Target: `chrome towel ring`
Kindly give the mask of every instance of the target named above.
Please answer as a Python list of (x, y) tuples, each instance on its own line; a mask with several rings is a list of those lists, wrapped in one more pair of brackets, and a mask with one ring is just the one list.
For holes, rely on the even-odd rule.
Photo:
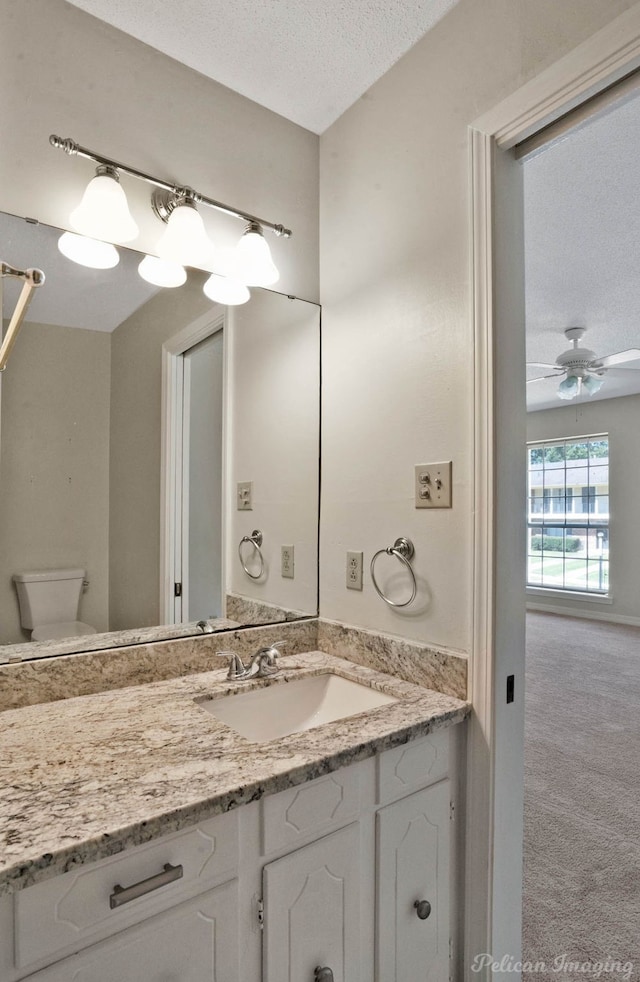
[[(254, 530), (250, 536), (244, 535), (240, 541), (238, 548), (238, 553), (241, 564), (245, 573), (251, 578), (256, 580), (260, 578), (264, 571), (264, 558), (261, 550), (261, 546), (263, 541), (263, 533), (259, 530)], [(242, 551), (242, 547), (244, 543), (250, 543), (253, 547), (259, 559), (260, 565), (260, 569), (258, 573), (252, 573), (247, 566), (243, 558)]]
[[(412, 542), (406, 538), (400, 536), (391, 547), (378, 550), (371, 559), (370, 572), (373, 585), (379, 597), (390, 606), (399, 608), (409, 606), (416, 597), (417, 589), (417, 583), (415, 573), (411, 565), (410, 561), (414, 555), (415, 550)], [(412, 580), (412, 590), (409, 599), (401, 603), (390, 600), (379, 587), (375, 578), (374, 568), (377, 558), (383, 554), (394, 556), (407, 568)]]

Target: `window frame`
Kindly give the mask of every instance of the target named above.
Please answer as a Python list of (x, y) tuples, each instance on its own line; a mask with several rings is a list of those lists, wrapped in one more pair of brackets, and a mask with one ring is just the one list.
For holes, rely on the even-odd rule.
[[(543, 440), (527, 440), (526, 570), (525, 579), (527, 594), (531, 596), (558, 596), (601, 603), (612, 603), (610, 564), (611, 513), (610, 508), (610, 468), (611, 442), (608, 432)], [(566, 552), (566, 539), (569, 535), (583, 538), (582, 555), (574, 557), (584, 564), (584, 583), (567, 582), (567, 572), (580, 576), (580, 569), (574, 571), (570, 552)], [(593, 457), (567, 458), (566, 447), (606, 441), (608, 453), (603, 457)], [(531, 542), (534, 535), (564, 537), (562, 550), (545, 550), (543, 540), (539, 551), (532, 548)], [(545, 559), (553, 565), (561, 563), (560, 582), (545, 582)], [(566, 448), (558, 461), (546, 461), (544, 452), (553, 447)], [(533, 558), (539, 559), (539, 578), (533, 581), (531, 567)], [(531, 450), (543, 451), (539, 463), (531, 464)], [(606, 467), (606, 480), (594, 472), (596, 467)], [(545, 479), (547, 468), (553, 476), (548, 485)], [(530, 476), (536, 471), (541, 472), (533, 484)], [(608, 508), (605, 512), (600, 505), (604, 500)], [(593, 576), (598, 577), (595, 586), (591, 586)], [(573, 464), (578, 473), (570, 474)], [(559, 510), (561, 501), (565, 510)]]

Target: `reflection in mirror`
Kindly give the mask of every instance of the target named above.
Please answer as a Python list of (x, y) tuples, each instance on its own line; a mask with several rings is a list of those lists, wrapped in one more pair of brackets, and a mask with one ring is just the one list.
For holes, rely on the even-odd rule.
[[(0, 214), (0, 258), (20, 268), (36, 266), (44, 270), (47, 280), (34, 298), (1, 382), (0, 486), (0, 660), (68, 652), (200, 633), (197, 621), (206, 620), (205, 631), (317, 615), (319, 395), (319, 308), (314, 304), (256, 288), (248, 304), (230, 309), (211, 303), (201, 291), (208, 274), (192, 269), (184, 286), (160, 290), (137, 276), (140, 254), (120, 248), (121, 263), (113, 270), (94, 270), (69, 262), (57, 249), (58, 230)], [(9, 317), (20, 288), (4, 280), (3, 316)], [(262, 546), (250, 541), (255, 530), (262, 532)]]

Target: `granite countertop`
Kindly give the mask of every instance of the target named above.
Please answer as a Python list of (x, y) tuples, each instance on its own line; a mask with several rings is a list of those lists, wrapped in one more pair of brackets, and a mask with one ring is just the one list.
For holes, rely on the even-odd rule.
[[(471, 710), (465, 702), (317, 651), (282, 657), (277, 681), (228, 682), (224, 669), (3, 712), (0, 736), (0, 893), (10, 892), (67, 871), (78, 864), (94, 861), (332, 771), (440, 727), (463, 720)], [(198, 706), (194, 699), (246, 691), (263, 684), (276, 684), (329, 671), (397, 696), (398, 702), (263, 744), (251, 744)]]

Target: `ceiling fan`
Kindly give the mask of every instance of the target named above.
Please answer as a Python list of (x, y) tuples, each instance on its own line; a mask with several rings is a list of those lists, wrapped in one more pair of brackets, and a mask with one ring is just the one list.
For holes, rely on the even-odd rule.
[(625, 364), (629, 362), (640, 361), (640, 349), (634, 348), (610, 354), (599, 359), (590, 349), (580, 347), (580, 342), (587, 329), (583, 327), (571, 327), (564, 331), (565, 336), (572, 346), (557, 357), (555, 364), (536, 362), (528, 362), (526, 366), (553, 370), (551, 374), (546, 374), (527, 380), (527, 384), (545, 379), (564, 376), (557, 390), (558, 397), (567, 400), (574, 398), (583, 390), (592, 395), (599, 390), (608, 371), (640, 371), (640, 365), (635, 368), (626, 368)]

